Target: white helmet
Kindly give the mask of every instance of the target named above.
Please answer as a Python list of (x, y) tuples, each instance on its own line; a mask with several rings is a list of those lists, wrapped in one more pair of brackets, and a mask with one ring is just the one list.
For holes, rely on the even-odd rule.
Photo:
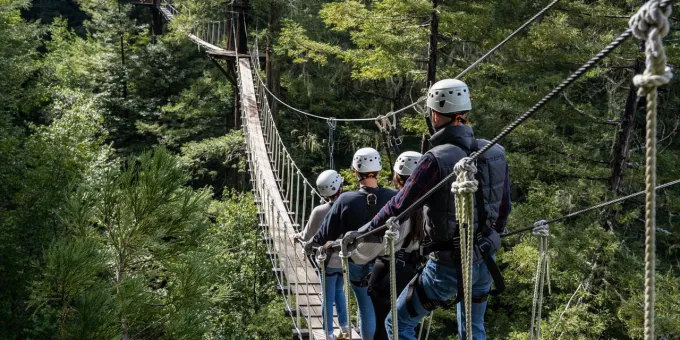
[(324, 197), (330, 197), (334, 195), (342, 188), (343, 180), (340, 174), (333, 170), (326, 170), (319, 175), (316, 181), (316, 185), (320, 195)]
[(372, 148), (362, 148), (355, 152), (352, 163), (352, 169), (353, 169), (360, 173), (367, 173), (378, 172), (382, 170), (381, 159), (380, 155), (378, 151)]
[(443, 114), (467, 111), (471, 110), (470, 96), (468, 86), (462, 81), (455, 79), (445, 79), (433, 84), (428, 93), (427, 100), (427, 106), (433, 110)]
[(410, 176), (413, 172), (423, 154), (413, 151), (406, 151), (398, 156), (393, 169), (397, 174), (404, 176)]

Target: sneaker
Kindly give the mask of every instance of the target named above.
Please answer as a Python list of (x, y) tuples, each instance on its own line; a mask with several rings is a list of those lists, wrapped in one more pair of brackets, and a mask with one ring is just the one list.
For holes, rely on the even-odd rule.
[(336, 337), (335, 338), (339, 340), (345, 339), (349, 339), (349, 332), (347, 331), (340, 331)]
[(328, 334), (326, 339), (329, 340), (335, 340), (339, 338), (336, 338), (334, 334)]

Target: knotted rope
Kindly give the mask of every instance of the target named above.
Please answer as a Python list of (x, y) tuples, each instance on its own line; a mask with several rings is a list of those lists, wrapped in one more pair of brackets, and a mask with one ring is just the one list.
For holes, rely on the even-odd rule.
[(326, 307), (326, 284), (325, 265), (325, 261), (327, 258), (326, 248), (322, 247), (318, 247), (317, 261), (319, 265), (321, 279), (321, 283), (322, 305), (322, 321), (325, 339), (328, 340), (327, 328)]
[(337, 120), (333, 117), (330, 118), (326, 120), (329, 127), (329, 138), (328, 142), (329, 148), (329, 168), (335, 170), (334, 157), (334, 134), (337, 124)]
[(341, 260), (341, 263), (343, 275), (343, 285), (345, 293), (346, 314), (348, 322), (349, 330), (349, 339), (352, 340), (352, 332), (351, 321), (350, 314), (351, 316), (350, 293), (350, 280), (348, 260), (351, 255), (351, 251), (348, 250), (348, 244), (345, 242), (341, 242), (341, 251), (339, 252), (339, 256)]
[(534, 280), (534, 292), (532, 306), (532, 314), (530, 330), (530, 340), (536, 339), (540, 339), (541, 314), (542, 310), (544, 287), (547, 283), (549, 295), (551, 292), (549, 266), (548, 239), (550, 235), (549, 225), (544, 219), (535, 223), (532, 231), (533, 235), (539, 237), (538, 258), (536, 273)]
[(454, 172), (456, 175), (456, 181), (451, 184), (451, 190), (455, 195), (455, 205), (459, 228), (463, 284), (464, 290), (464, 302), (467, 339), (473, 339), (472, 330), (471, 314), (472, 296), (472, 273), (474, 249), (473, 250), (474, 232), (474, 194), (478, 188), (478, 183), (475, 179), (475, 174), (477, 170), (475, 163), (467, 157), (460, 160), (454, 167)]
[(668, 34), (670, 27), (668, 18), (672, 11), (669, 1), (652, 0), (643, 5), (629, 21), (630, 29), (637, 38), (645, 41), (646, 68), (643, 74), (635, 76), (633, 80), (634, 84), (639, 87), (638, 96), (646, 96), (646, 163), (645, 186), (646, 195), (645, 206), (646, 213), (645, 224), (645, 264), (644, 339), (649, 340), (654, 339), (655, 295), (655, 212), (656, 199), (655, 195), (656, 175), (656, 139), (657, 121), (658, 87), (668, 83), (672, 77), (671, 69), (666, 65), (667, 59), (661, 38)]
[(398, 330), (397, 298), (396, 266), (395, 245), (397, 239), (398, 241), (400, 234), (399, 230), (400, 226), (399, 222), (396, 217), (392, 217), (387, 220), (388, 229), (385, 233), (385, 239), (390, 258), (390, 266), (389, 270), (390, 280), (390, 296), (391, 302), (392, 324), (392, 339), (397, 340), (399, 339)]

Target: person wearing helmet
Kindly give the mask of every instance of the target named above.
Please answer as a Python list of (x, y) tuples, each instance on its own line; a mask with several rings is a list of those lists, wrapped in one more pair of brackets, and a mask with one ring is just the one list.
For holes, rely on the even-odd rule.
[[(383, 205), (387, 203), (397, 192), (392, 189), (379, 187), (377, 179), (382, 169), (380, 153), (372, 148), (362, 148), (355, 152), (352, 162), (352, 168), (359, 184), (359, 190), (345, 193), (338, 198), (325, 218), (319, 230), (313, 238), (314, 243), (323, 245), (330, 241), (335, 241), (347, 232), (356, 230), (371, 220)], [(372, 262), (362, 264), (356, 263), (350, 257), (349, 262), (349, 277), (354, 294), (358, 304), (361, 336), (362, 340), (372, 340), (375, 332), (375, 320), (374, 309), (368, 293), (368, 277), (372, 269)]]
[[(360, 255), (377, 257), (370, 277), (368, 291), (374, 306), (376, 318), (376, 325), (375, 340), (388, 340), (388, 335), (384, 325), (391, 308), (389, 271), (390, 265), (390, 257), (385, 251), (384, 243), (373, 243), (369, 241), (358, 244), (353, 254), (354, 259)], [(395, 253), (396, 284), (397, 291), (401, 292), (416, 274), (422, 260), (419, 251), (419, 247), (424, 235), (422, 210), (420, 210), (407, 220), (400, 224), (399, 238), (394, 246), (399, 250)], [(394, 175), (392, 181), (396, 189), (401, 190), (420, 160), (422, 154), (412, 151), (408, 151), (399, 155), (393, 167)], [(369, 254), (364, 254), (363, 247), (373, 251)]]
[[(330, 255), (326, 264), (318, 264), (325, 265), (326, 286), (324, 287), (326, 299), (324, 302), (325, 308), (327, 339), (345, 339), (349, 338), (349, 323), (347, 319), (347, 308), (345, 302), (345, 295), (343, 285), (341, 260), (336, 253)], [(317, 191), (327, 202), (314, 208), (311, 213), (308, 221), (303, 231), (294, 236), (303, 242), (309, 242), (320, 228), (324, 218), (331, 209), (332, 205), (342, 193), (343, 178), (334, 170), (326, 170), (319, 175), (316, 181)], [(333, 307), (334, 303), (337, 311), (339, 325), (341, 329), (339, 335), (335, 338), (333, 324)]]
[[(401, 293), (397, 302), (399, 339), (415, 339), (415, 327), (421, 319), (436, 308), (457, 303), (458, 331), (460, 339), (466, 339), (464, 310), (459, 302), (462, 298), (462, 276), (457, 222), (455, 214), (454, 196), (450, 189), (451, 179), (431, 196), (415, 208), (424, 207), (426, 241), (421, 247), (421, 253), (430, 257), (421, 273), (417, 275)], [(428, 91), (427, 102), (436, 131), (430, 140), (434, 147), (422, 157), (401, 191), (362, 229), (373, 230), (383, 225), (390, 217), (399, 215), (442, 180), (452, 173), (456, 163), (488, 144), (487, 140), (475, 139), (472, 128), (468, 125), (467, 114), (471, 109), (470, 94), (466, 84), (456, 79), (447, 79), (435, 83)], [(502, 277), (494, 261), (494, 254), (500, 246), (500, 237), (498, 231), (504, 230), (511, 209), (509, 172), (504, 148), (496, 144), (478, 158), (476, 179), (479, 183), (479, 189), (475, 196), (475, 247), (472, 272), (472, 334), (474, 339), (486, 339), (484, 316), (493, 278), (498, 292), (504, 288)], [(359, 232), (347, 233), (343, 241), (355, 245)], [(392, 338), (392, 314), (384, 321), (388, 334)]]

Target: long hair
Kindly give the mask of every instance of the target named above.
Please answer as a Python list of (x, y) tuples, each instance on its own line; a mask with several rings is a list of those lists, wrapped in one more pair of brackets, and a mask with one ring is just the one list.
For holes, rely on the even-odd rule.
[[(424, 218), (422, 209), (418, 209), (410, 218), (411, 228), (411, 240), (420, 243), (423, 241), (425, 235), (424, 230), (425, 227), (424, 222)], [(403, 176), (395, 173), (392, 181), (395, 187), (400, 190), (403, 188), (404, 184), (409, 177), (410, 176)]]

